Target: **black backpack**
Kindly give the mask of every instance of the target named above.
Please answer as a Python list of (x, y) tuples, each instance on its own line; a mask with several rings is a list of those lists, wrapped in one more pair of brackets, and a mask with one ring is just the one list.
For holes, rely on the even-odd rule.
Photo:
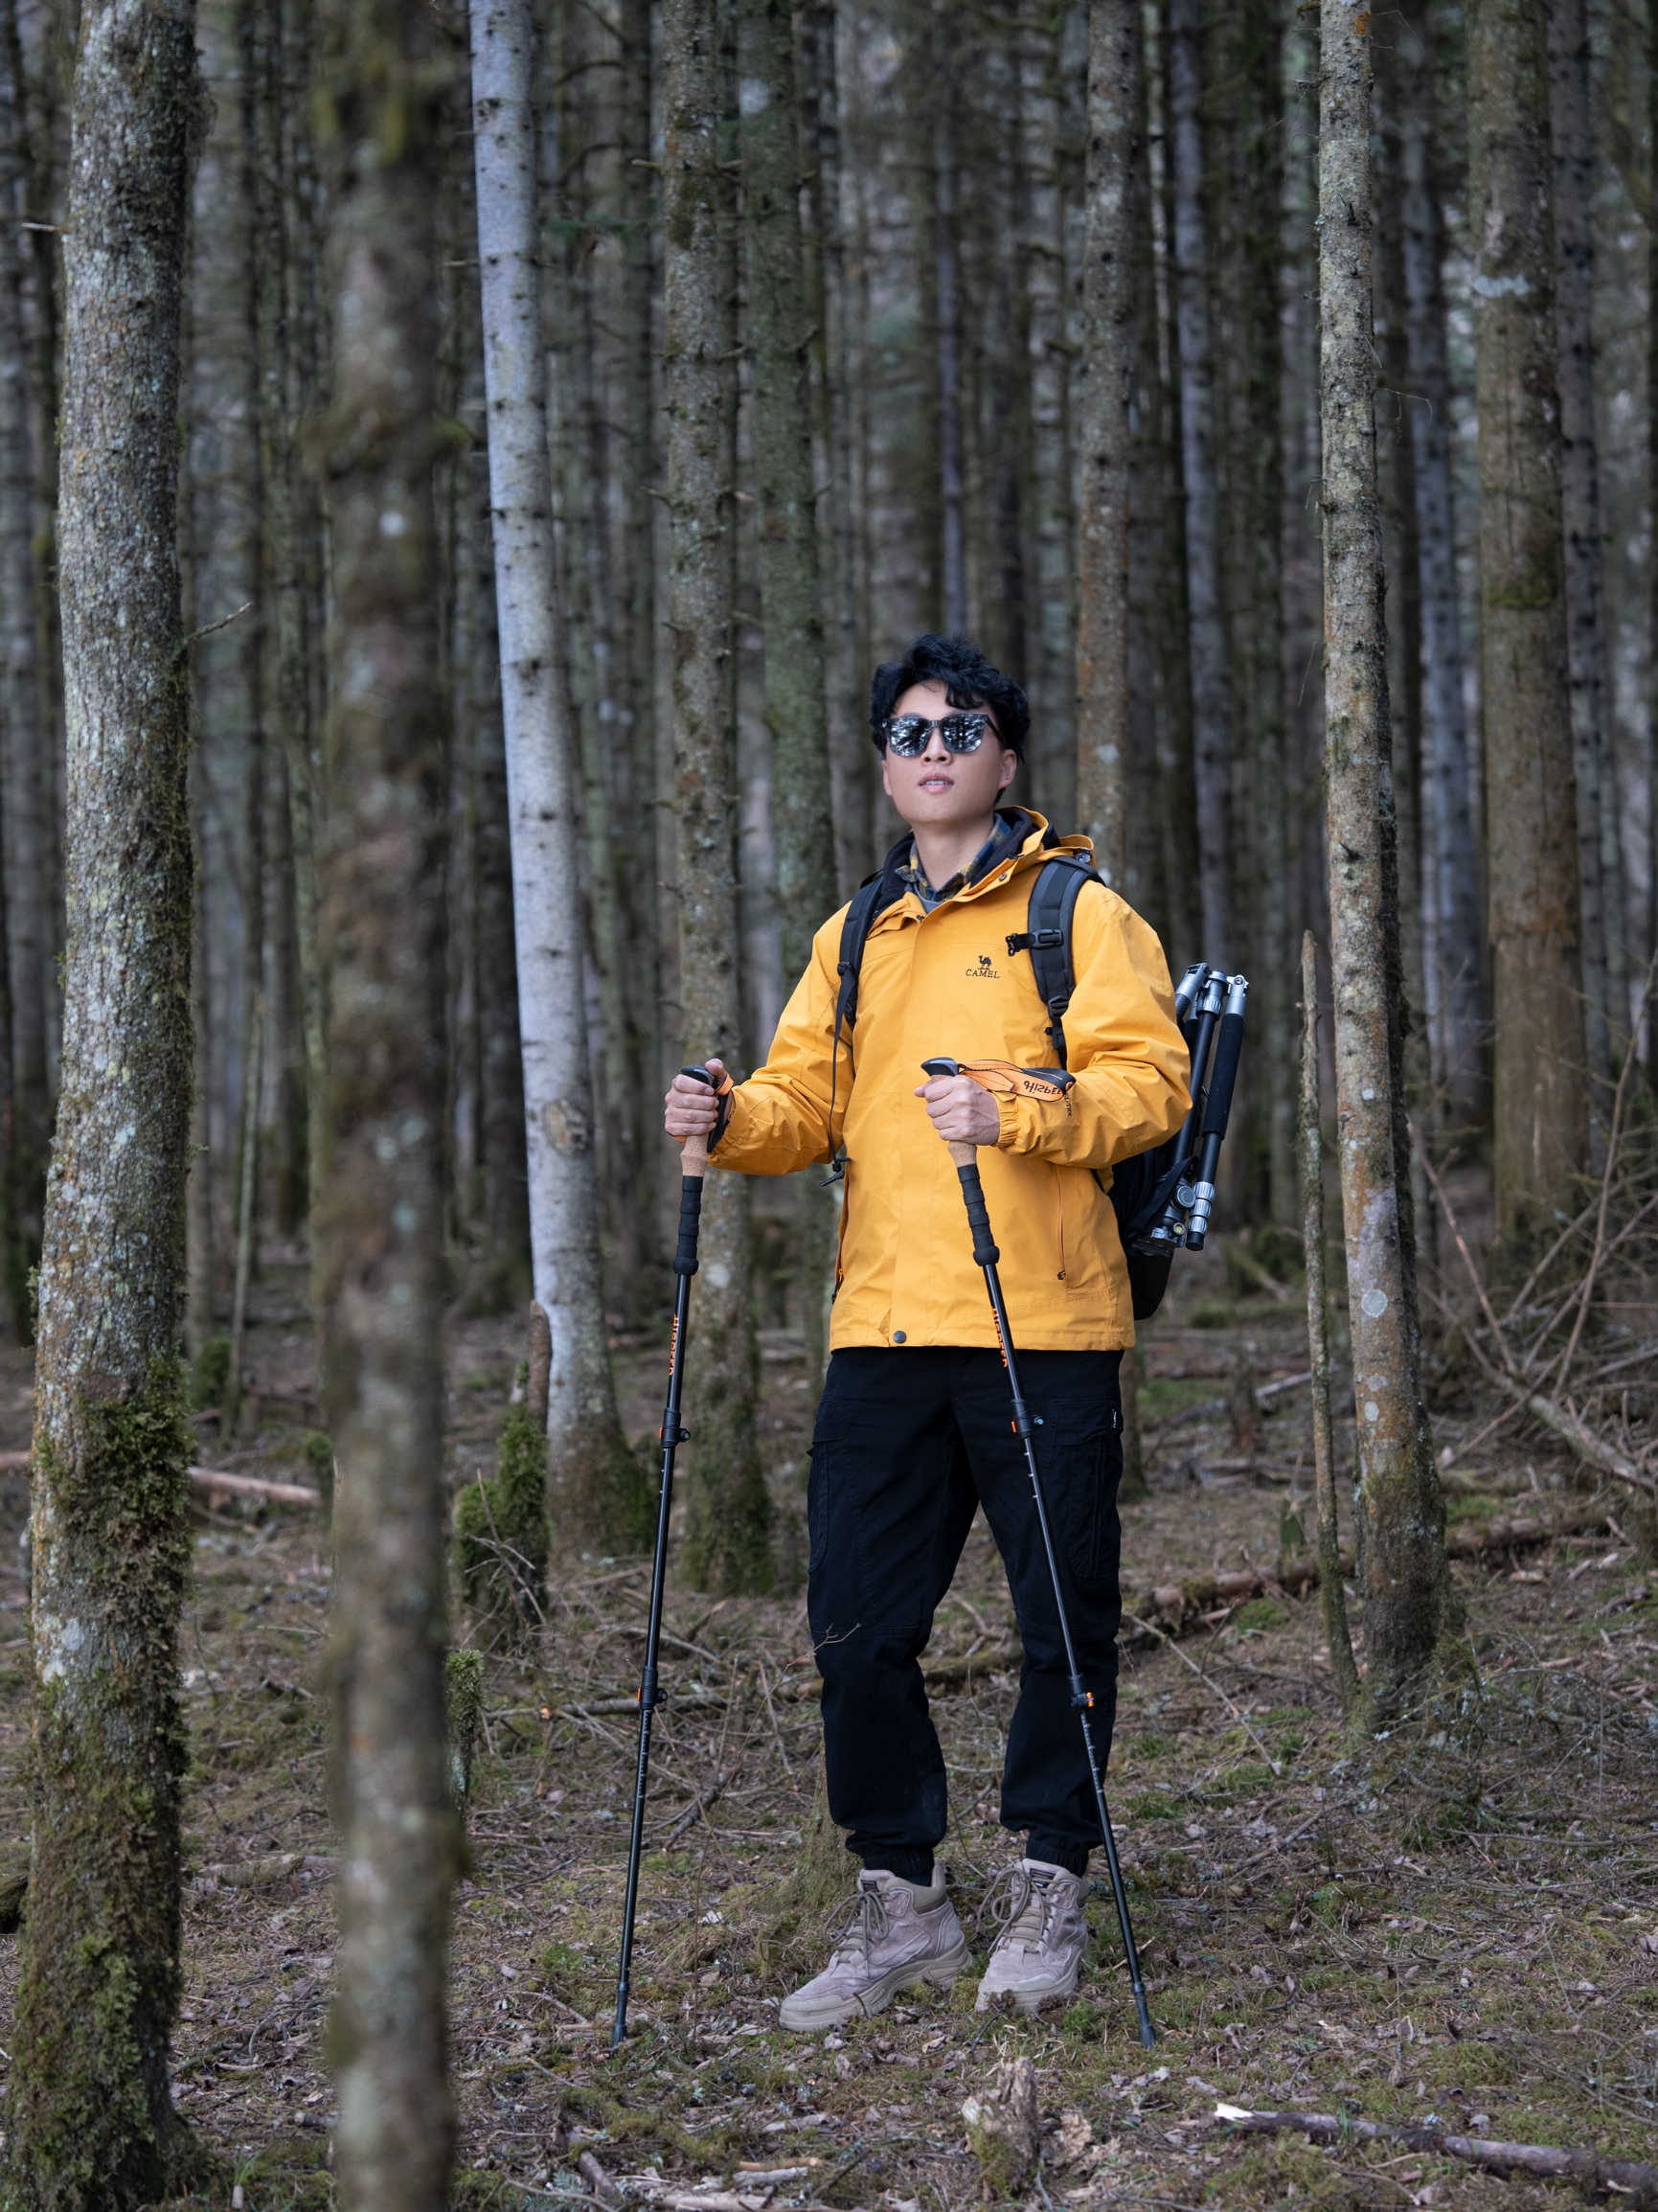
[[(1068, 1064), (1063, 1021), (1076, 987), (1071, 933), (1076, 903), (1084, 882), (1104, 882), (1083, 855), (1060, 851), (1035, 871), (1029, 901), (1026, 930), (1006, 936), (1010, 955), (1030, 951), (1035, 987), (1051, 1018), (1045, 1027), (1053, 1044), (1055, 1065), (1063, 1072)], [(1166, 1290), (1172, 1255), (1136, 1250), (1137, 1243), (1162, 1217), (1181, 1174), (1179, 1134), (1153, 1150), (1116, 1164), (1110, 1194), (1127, 1264), (1134, 1318), (1147, 1320), (1158, 1310)], [(899, 871), (908, 863), (913, 841), (907, 833), (889, 853), (880, 870), (865, 879), (850, 903), (843, 924), (837, 967), (839, 977), (832, 1052), (830, 1123), (842, 1029), (855, 1025), (859, 973), (866, 942), (876, 918), (903, 893)], [(837, 1153), (830, 1172), (835, 1178), (843, 1174), (844, 1153)], [(1058, 842), (1050, 828), (1047, 842)]]

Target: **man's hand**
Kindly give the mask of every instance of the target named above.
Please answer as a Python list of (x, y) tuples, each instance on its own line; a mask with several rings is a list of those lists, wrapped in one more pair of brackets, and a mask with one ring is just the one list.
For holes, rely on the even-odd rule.
[(987, 1090), (969, 1077), (934, 1078), (913, 1094), (923, 1099), (939, 1137), (946, 1141), (966, 1142), (981, 1146), (995, 1146), (1000, 1134), (1000, 1118), (995, 1101)]
[[(712, 1135), (718, 1119), (718, 1101), (715, 1089), (694, 1078), (682, 1073), (675, 1076), (665, 1098), (665, 1129), (668, 1135), (680, 1142), (696, 1135)], [(725, 1075), (723, 1063), (715, 1058), (705, 1063), (717, 1082)]]

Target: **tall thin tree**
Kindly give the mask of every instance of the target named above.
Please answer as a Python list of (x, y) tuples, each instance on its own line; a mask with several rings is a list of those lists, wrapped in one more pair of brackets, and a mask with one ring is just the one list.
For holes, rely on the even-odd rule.
[[(3, 920), (7, 937), (5, 1129), (0, 1137), (4, 1250), (0, 1254), (0, 1292), (22, 1342), (33, 1334), (28, 1272), (38, 1253), (39, 1209), (47, 1143), (44, 954), (46, 922), (42, 876), (40, 778), (42, 760), (30, 364), (25, 321), (26, 249), (21, 53), (14, 0), (0, 0), (0, 725), (5, 746), (6, 788), (0, 797), (5, 828), (0, 852), (5, 877)], [(20, 1195), (29, 1228), (21, 1244), (15, 1236)]]
[(1357, 1516), (1363, 1576), (1369, 1699), (1384, 1715), (1401, 1711), (1435, 1657), (1446, 1630), (1447, 1595), (1442, 1507), (1423, 1404), (1403, 1095), (1402, 1006), (1374, 418), (1371, 152), (1372, 104), (1371, 14), (1363, 0), (1322, 0), (1319, 170), (1326, 711), (1330, 921), (1341, 1174), (1358, 1435)]
[(1442, 273), (1444, 248), (1433, 57), (1425, 32), (1405, 24), (1397, 42), (1395, 75), (1399, 103), (1403, 304), (1420, 585), (1421, 782), (1426, 988), (1434, 1085), (1453, 1114), (1466, 1122), (1483, 1107), (1480, 881), (1475, 854), (1454, 518), (1446, 303)]
[(1129, 402), (1139, 336), (1135, 324), (1134, 199), (1140, 15), (1137, 0), (1093, 0), (1090, 15), (1085, 172), (1084, 329), (1078, 425), (1080, 472), (1078, 544), (1076, 776), (1078, 827), (1093, 839), (1096, 864), (1109, 884), (1122, 889), (1126, 872), (1129, 779), (1129, 494), (1132, 443)]
[[(665, 0), (661, 41), (665, 59), (664, 210), (668, 445), (677, 871), (684, 1049), (738, 1070), (740, 1049), (735, 730), (736, 210), (731, 172), (737, 135), (724, 11), (717, 0)], [(691, 1449), (686, 1569), (703, 1586), (717, 1590), (763, 1588), (770, 1577), (767, 1496), (755, 1435), (756, 1353), (749, 1295), (749, 1207), (745, 1181), (715, 1173), (704, 1195), (697, 1309), (699, 1414)]]
[(318, 1292), (326, 1309), (324, 1399), (336, 1464), (336, 1567), (330, 1630), (336, 1814), (342, 1836), (334, 2046), (339, 2102), (335, 2165), (343, 2201), (358, 2212), (440, 2212), (446, 2201), (454, 2120), (445, 2069), (445, 1945), (459, 1838), (445, 1789), (443, 1664), (445, 1636), (443, 1442), (444, 816), (448, 741), (437, 653), (438, 557), (432, 474), (438, 450), (434, 166), (452, 140), (451, 81), (436, 14), (391, 0), (324, 0), (318, 11), (318, 121), (331, 155), (326, 295), (331, 329), (333, 407), (318, 442), (326, 464), (332, 589), (318, 925), (327, 988), (327, 1083), (316, 1222)]
[[(772, 810), (778, 914), (784, 990), (790, 990), (808, 965), (814, 930), (835, 910), (837, 894), (818, 527), (814, 508), (808, 345), (811, 337), (800, 220), (801, 150), (792, 11), (787, 0), (740, 0), (739, 39), (743, 220), (748, 293), (748, 343), (752, 357), (757, 546), (765, 648), (765, 707), (772, 739)], [(824, 1371), (828, 1278), (836, 1221), (820, 1174), (810, 1169), (797, 1178), (802, 1231), (802, 1315), (811, 1385)]]
[(1495, 1029), (1493, 1168), (1499, 1237), (1513, 1246), (1529, 1241), (1576, 1205), (1576, 1178), (1586, 1162), (1588, 1096), (1579, 946), (1579, 855), (1568, 673), (1561, 494), (1546, 0), (1474, 0), (1465, 16), (1476, 409), (1479, 430), (1481, 651)]
[(1177, 341), (1180, 453), (1184, 498), (1187, 619), (1203, 957), (1215, 965), (1231, 965), (1232, 742), (1229, 661), (1222, 592), (1215, 392), (1203, 118), (1203, 0), (1169, 0), (1170, 154), (1172, 185), (1172, 254)]
[(1555, 296), (1558, 369), (1560, 457), (1571, 722), (1577, 785), (1581, 957), (1591, 1118), (1597, 1163), (1602, 1157), (1611, 1106), (1612, 1068), (1629, 1011), (1618, 1003), (1625, 988), (1617, 795), (1611, 740), (1605, 594), (1594, 382), (1595, 248), (1593, 216), (1595, 148), (1590, 32), (1586, 0), (1549, 0), (1550, 111), (1556, 257)]
[(609, 1362), (599, 1246), (593, 1105), (584, 1001), (572, 741), (559, 681), (536, 212), (532, 13), (528, 0), (474, 0), (471, 15), (474, 135), (493, 535), (510, 813), (534, 1293), (550, 1321), (553, 1350), (548, 1410), (554, 1515), (572, 1539), (603, 1545), (638, 1534), (643, 1482), (620, 1431)]
[(10, 2203), (76, 2212), (151, 2202), (167, 2195), (182, 2134), (170, 2102), (168, 2045), (180, 1994), (180, 1796), (188, 1745), (178, 1689), (178, 1624), (191, 1558), (179, 1338), (192, 1063), (188, 703), (175, 547), (180, 305), (190, 171), (202, 113), (192, 1), (93, 0), (81, 16), (64, 251), (66, 371), (60, 547), (67, 738), (67, 937), (61, 1100), (50, 1170), (41, 1271), (33, 1512), (34, 1855), (6, 2132)]

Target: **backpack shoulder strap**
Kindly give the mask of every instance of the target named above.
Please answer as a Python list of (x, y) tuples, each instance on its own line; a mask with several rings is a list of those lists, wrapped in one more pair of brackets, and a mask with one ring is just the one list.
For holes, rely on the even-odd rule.
[(1061, 1070), (1069, 1066), (1062, 1020), (1075, 990), (1072, 932), (1075, 904), (1084, 882), (1104, 882), (1086, 858), (1079, 855), (1048, 859), (1036, 872), (1030, 896), (1027, 931), (1008, 934), (1006, 942), (1011, 955), (1029, 949), (1037, 990), (1051, 1017), (1046, 1031), (1054, 1045), (1056, 1063)]
[[(897, 873), (909, 854), (912, 839), (907, 833), (888, 854), (880, 869), (863, 880), (850, 903), (844, 917), (837, 964), (838, 983), (831, 1047), (831, 1083), (829, 1121), (832, 1131), (842, 1032), (855, 1026), (861, 964), (868, 938), (876, 918), (902, 894)], [(844, 1174), (844, 1145), (830, 1161), (830, 1181)]]
[(875, 920), (901, 893), (897, 872), (908, 855), (912, 840), (907, 834), (887, 855), (880, 869), (865, 878), (850, 902), (843, 923), (837, 966), (839, 980), (835, 1016), (835, 1036), (837, 1051), (841, 1029), (855, 1024), (859, 977), (866, 942)]

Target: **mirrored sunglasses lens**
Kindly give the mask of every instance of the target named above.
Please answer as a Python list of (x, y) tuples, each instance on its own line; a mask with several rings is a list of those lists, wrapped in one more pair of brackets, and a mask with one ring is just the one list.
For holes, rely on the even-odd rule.
[(946, 748), (953, 753), (964, 754), (976, 750), (981, 742), (988, 724), (985, 717), (976, 715), (946, 717), (940, 726)]
[(884, 727), (885, 741), (890, 750), (901, 757), (913, 757), (924, 752), (929, 740), (930, 725), (917, 716), (889, 718)]

